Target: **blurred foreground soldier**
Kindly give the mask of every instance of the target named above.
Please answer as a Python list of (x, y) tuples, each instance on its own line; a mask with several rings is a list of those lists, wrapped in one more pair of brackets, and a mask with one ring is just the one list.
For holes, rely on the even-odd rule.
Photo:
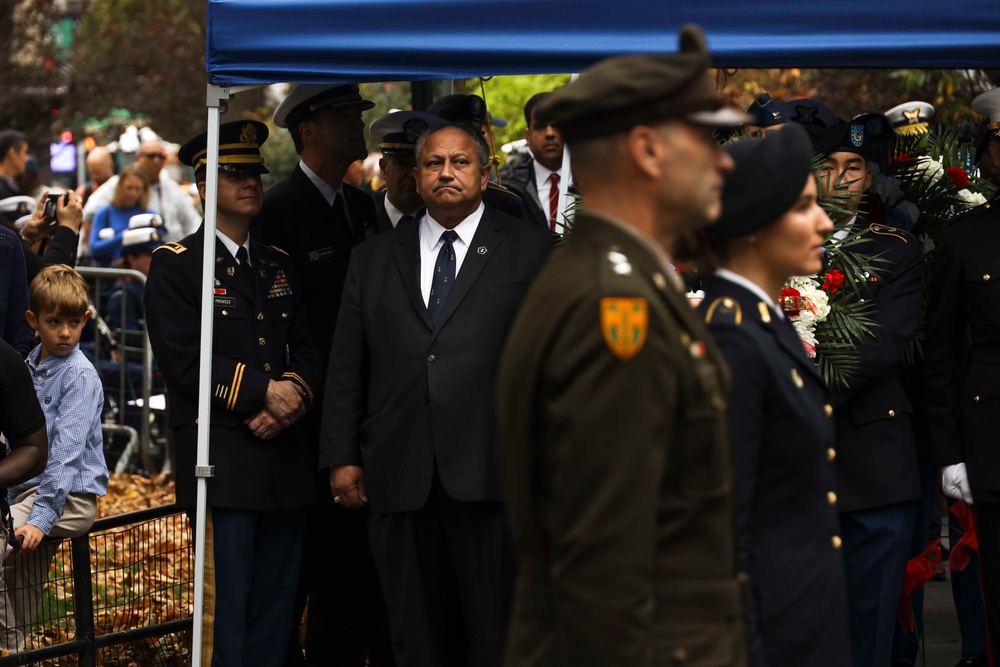
[(723, 178), (734, 162), (713, 140), (712, 126), (743, 124), (745, 115), (726, 109), (707, 72), (709, 57), (701, 30), (692, 25), (682, 29), (680, 54), (617, 57), (600, 63), (548, 98), (537, 111), (559, 125), (571, 151), (573, 173), (585, 196), (574, 226), (530, 289), (509, 336), (498, 381), (500, 446), (503, 480), (520, 567), (505, 663), (510, 666), (746, 666), (745, 620), (746, 578), (737, 571), (732, 466), (726, 416), (729, 376), (721, 354), (679, 288), (680, 282), (670, 267), (667, 252), (679, 234), (708, 224), (718, 217)]
[[(439, 98), (428, 108), (427, 112), (447, 122), (462, 125), (479, 134), (488, 142), (489, 138), (489, 114), (484, 100), (477, 95), (452, 94)], [(490, 181), (483, 193), (483, 201), (486, 205), (518, 218), (530, 220), (525, 210), (525, 206), (520, 197), (510, 189)]]
[(546, 258), (552, 241), (550, 234), (483, 205), (482, 194), (488, 180), (488, 148), (479, 134), (466, 127), (452, 125), (427, 131), (417, 142), (417, 187), (427, 209), (413, 224), (403, 224), (354, 250), (337, 325), (326, 388), (320, 464), (328, 467), (333, 501), (353, 509), (370, 505), (369, 538), (389, 612), (394, 654), (399, 667), (499, 667), (506, 632), (513, 579), (513, 560), (502, 500), (496, 443), (495, 380), (498, 361), (510, 325), (529, 285)]
[[(217, 227), (215, 239), (204, 239), (204, 228), (176, 243), (167, 243), (154, 251), (146, 284), (145, 303), (150, 341), (169, 393), (171, 425), (175, 441), (178, 505), (194, 508), (199, 384), (202, 255), (205, 242), (215, 248), (210, 456), (215, 475), (209, 480), (206, 532), (204, 663), (219, 667), (251, 665), (282, 666), (289, 641), (302, 546), (305, 508), (315, 499), (309, 450), (299, 420), (311, 404), (320, 358), (309, 343), (300, 290), (291, 261), (283, 251), (254, 241), (248, 232), (251, 219), (259, 212), (263, 197), (260, 174), (267, 173), (259, 149), (267, 137), (266, 125), (252, 120), (221, 124), (218, 181)], [(207, 132), (182, 145), (178, 158), (193, 169), (203, 201), (206, 193)]]
[(846, 590), (834, 476), (834, 424), (827, 386), (779, 303), (782, 287), (790, 277), (822, 272), (823, 245), (834, 224), (818, 205), (817, 183), (812, 170), (812, 147), (806, 131), (794, 123), (778, 132), (730, 143), (725, 147), (736, 163), (735, 172), (726, 178), (720, 220), (706, 231), (706, 250), (696, 258), (706, 296), (698, 309), (731, 368), (733, 390), (729, 414), (737, 479), (737, 517), (741, 563), (750, 577), (753, 592), (752, 641), (756, 664), (771, 667), (850, 667)]
[[(942, 466), (942, 490), (950, 497), (974, 504), (985, 607), (993, 664), (1000, 659), (1000, 450), (996, 446), (996, 436), (1000, 421), (1000, 294), (997, 287), (1000, 276), (1000, 203), (996, 198), (951, 220), (935, 255), (934, 278), (930, 286), (925, 354), (926, 389), (929, 400), (932, 445), (937, 463)], [(1000, 87), (979, 95), (972, 103), (973, 110), (986, 118), (986, 133), (977, 146), (977, 163), (1000, 185)]]
[(373, 140), (377, 143), (383, 157), (378, 162), (386, 188), (375, 192), (374, 196), (379, 232), (386, 231), (414, 219), (414, 215), (424, 204), (417, 191), (414, 173), (416, 162), (414, 151), (416, 142), (420, 135), (429, 128), (441, 125), (443, 121), (430, 114), (413, 111), (397, 111), (378, 118), (371, 124), (370, 131)]
[[(263, 208), (252, 225), (257, 238), (286, 250), (301, 280), (301, 291), (311, 339), (322, 360), (317, 368), (317, 405), (321, 405), (327, 365), (350, 255), (354, 247), (375, 235), (377, 227), (373, 196), (345, 182), (345, 175), (354, 163), (367, 157), (362, 114), (375, 104), (362, 98), (355, 83), (336, 86), (303, 84), (295, 87), (274, 112), (275, 126), (287, 128), (300, 159), (291, 175), (266, 192)], [(308, 665), (362, 667), (368, 655), (374, 667), (391, 664), (386, 616), (375, 570), (367, 544), (367, 512), (349, 512), (331, 502), (326, 473), (315, 473), (317, 503), (308, 510), (304, 560), (298, 600), (299, 618), (308, 594), (308, 612), (305, 646)], [(305, 417), (306, 435), (315, 466), (321, 429), (322, 410), (315, 410)], [(297, 634), (289, 653), (289, 666), (302, 663)]]

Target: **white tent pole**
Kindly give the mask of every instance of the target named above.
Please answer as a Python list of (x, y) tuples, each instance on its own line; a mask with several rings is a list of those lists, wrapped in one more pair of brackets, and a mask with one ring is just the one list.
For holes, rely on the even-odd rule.
[[(215, 472), (209, 464), (211, 405), (211, 377), (213, 330), (213, 294), (218, 166), (220, 104), (222, 99), (229, 97), (228, 92), (214, 91), (218, 87), (208, 85), (208, 95), (206, 189), (204, 207), (204, 240), (201, 283), (201, 334), (199, 356), (199, 379), (196, 463), (195, 472), (197, 483), (195, 532), (194, 615), (192, 638), (192, 666), (199, 667), (202, 663), (204, 604), (204, 582), (207, 491), (208, 478)], [(178, 470), (178, 474), (184, 474), (188, 471)]]
[[(192, 667), (200, 667), (202, 660), (204, 601), (205, 534), (206, 526), (208, 479), (214, 475), (214, 466), (209, 465), (211, 405), (211, 373), (213, 342), (214, 270), (217, 204), (219, 134), (220, 117), (226, 101), (232, 94), (260, 87), (255, 85), (223, 87), (209, 84), (206, 92), (207, 116), (207, 150), (205, 212), (203, 228), (204, 236), (201, 289), (201, 334), (199, 356), (199, 380), (196, 465), (194, 472), (197, 482), (195, 529), (194, 614), (192, 638)], [(182, 469), (176, 474), (187, 474)]]

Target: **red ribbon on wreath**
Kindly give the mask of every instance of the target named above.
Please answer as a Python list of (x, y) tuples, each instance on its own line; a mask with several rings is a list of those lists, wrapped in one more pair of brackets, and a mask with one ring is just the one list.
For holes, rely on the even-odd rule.
[(928, 543), (924, 551), (908, 561), (902, 589), (898, 604), (898, 613), (901, 630), (908, 633), (915, 631), (915, 624), (910, 601), (910, 597), (914, 591), (922, 589), (926, 583), (932, 580), (935, 575), (935, 569), (942, 561), (942, 552), (940, 544), (940, 538)]

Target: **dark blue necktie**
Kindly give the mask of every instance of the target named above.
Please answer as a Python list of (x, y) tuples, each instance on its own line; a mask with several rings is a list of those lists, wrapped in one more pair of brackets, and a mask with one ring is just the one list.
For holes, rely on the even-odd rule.
[(441, 236), (443, 244), (439, 252), (432, 280), (430, 296), (428, 304), (428, 312), (432, 325), (437, 326), (439, 318), (442, 312), (455, 280), (456, 272), (456, 259), (453, 242), (458, 236), (454, 230), (446, 230)]

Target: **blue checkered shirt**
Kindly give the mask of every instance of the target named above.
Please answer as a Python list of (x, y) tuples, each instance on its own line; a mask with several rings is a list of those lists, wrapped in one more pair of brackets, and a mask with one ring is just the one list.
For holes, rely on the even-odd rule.
[(8, 499), (12, 504), (17, 495), (37, 486), (38, 490), (27, 522), (47, 534), (62, 515), (64, 502), (69, 493), (104, 495), (107, 489), (108, 472), (104, 457), (101, 424), (104, 398), (103, 390), (97, 371), (78, 346), (65, 357), (51, 355), (39, 364), (40, 345), (33, 349), (26, 359), (39, 402), (45, 415), (48, 443), (48, 462), (42, 474), (8, 490)]

